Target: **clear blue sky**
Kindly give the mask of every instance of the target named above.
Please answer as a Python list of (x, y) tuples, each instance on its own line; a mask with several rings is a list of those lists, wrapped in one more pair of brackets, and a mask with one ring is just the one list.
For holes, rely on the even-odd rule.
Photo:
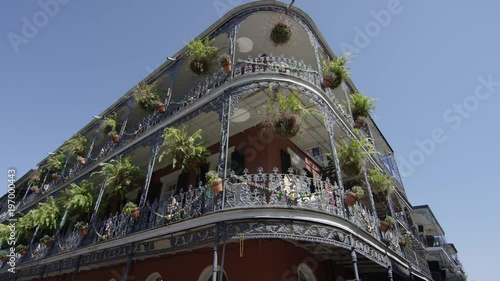
[[(400, 158), (414, 164), (401, 168), (407, 175), (404, 180), (408, 195), (414, 205), (429, 204), (446, 232), (448, 241), (455, 243), (471, 281), (499, 281), (500, 277), (491, 277), (500, 249), (499, 239), (500, 223), (495, 206), (500, 193), (495, 171), (498, 167), (500, 130), (495, 106), (500, 105), (500, 35), (500, 2), (492, 0), (464, 1), (420, 1), (402, 0), (392, 10), (391, 19), (378, 29), (373, 25), (374, 17), (372, 11), (388, 10), (388, 5), (396, 0), (361, 1), (297, 0), (294, 4), (310, 15), (335, 52), (340, 52), (343, 42), (359, 48), (352, 64), (352, 78), (359, 90), (378, 99), (375, 115), (380, 128)], [(60, 0), (59, 11), (50, 16), (45, 24), (38, 1), (11, 1), (0, 1), (0, 35), (1, 149), (0, 180), (5, 184), (0, 189), (5, 193), (7, 169), (14, 166), (20, 176), (91, 120), (92, 115), (98, 114), (165, 60), (220, 17), (223, 8), (249, 2), (236, 0), (146, 1), (97, 0), (79, 1)], [(30, 38), (18, 44), (16, 53), (11, 42), (13, 34), (22, 35), (23, 16), (33, 23), (33, 16), (37, 17), (39, 27), (36, 32), (25, 30)], [(435, 147), (427, 146), (428, 152), (415, 143), (432, 137)], [(356, 28), (370, 32), (362, 43)], [(479, 77), (495, 81), (487, 87), (481, 84)]]

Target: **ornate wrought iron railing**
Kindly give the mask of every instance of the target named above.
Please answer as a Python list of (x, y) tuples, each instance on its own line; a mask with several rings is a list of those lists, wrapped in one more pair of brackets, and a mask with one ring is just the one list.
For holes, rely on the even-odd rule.
[[(256, 174), (249, 174), (247, 169), (240, 177), (233, 174), (224, 182), (224, 191), (216, 196), (211, 190), (201, 186), (164, 198), (147, 203), (141, 210), (141, 217), (135, 221), (128, 215), (121, 212), (115, 213), (91, 223), (88, 235), (82, 237), (79, 230), (74, 229), (57, 235), (51, 249), (47, 249), (43, 243), (34, 243), (28, 247), (28, 254), (18, 262), (26, 262), (43, 258), (58, 253), (71, 251), (80, 247), (95, 244), (105, 240), (116, 239), (140, 231), (165, 226), (223, 210), (238, 209), (265, 208), (299, 209), (320, 212), (348, 220), (375, 238), (384, 242), (392, 249), (402, 255), (404, 255), (398, 245), (398, 237), (391, 231), (381, 234), (378, 228), (380, 221), (367, 207), (358, 202), (352, 207), (345, 207), (343, 200), (345, 194), (339, 187), (327, 181), (307, 177), (305, 174), (295, 175), (291, 171), (287, 174), (282, 174), (275, 168), (272, 173), (264, 173), (260, 167)], [(415, 256), (414, 263), (419, 264)]]

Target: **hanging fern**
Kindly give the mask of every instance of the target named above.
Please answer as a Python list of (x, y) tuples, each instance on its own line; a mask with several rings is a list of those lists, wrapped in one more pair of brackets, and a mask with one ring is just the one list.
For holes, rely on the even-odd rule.
[(60, 202), (55, 199), (51, 195), (46, 201), (38, 204), (38, 206), (33, 215), (33, 217), (35, 224), (39, 225), (41, 229), (56, 230), (60, 222), (61, 217)]
[(196, 170), (201, 164), (205, 163), (207, 158), (210, 154), (206, 147), (201, 135), (202, 129), (199, 129), (190, 135), (185, 127), (180, 129), (169, 127), (164, 130), (164, 132), (162, 136), (164, 140), (162, 146), (166, 146), (166, 150), (159, 154), (159, 161), (162, 161), (163, 157), (168, 156), (172, 158), (174, 168), (179, 167), (184, 171)]
[(80, 214), (89, 214), (92, 210), (94, 205), (95, 199), (95, 195), (94, 191), (93, 184), (84, 180), (79, 184), (71, 183), (70, 188), (64, 191), (64, 208), (69, 211), (79, 210)]
[(61, 150), (62, 150), (64, 154), (69, 155), (80, 155), (84, 154), (86, 148), (87, 138), (84, 136), (80, 134), (75, 134), (71, 139), (65, 142)]
[(99, 165), (103, 168), (100, 171), (92, 173), (92, 175), (96, 174), (100, 174), (107, 177), (106, 186), (107, 193), (111, 195), (118, 195), (122, 196), (135, 187), (137, 187), (136, 181), (140, 176), (140, 169), (136, 166), (131, 163), (130, 157), (122, 159), (114, 159), (107, 163), (102, 163)]

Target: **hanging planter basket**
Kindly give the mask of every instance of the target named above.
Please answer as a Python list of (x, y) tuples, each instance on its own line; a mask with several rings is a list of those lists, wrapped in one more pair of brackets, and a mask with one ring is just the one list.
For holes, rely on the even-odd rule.
[(119, 142), (120, 138), (121, 137), (117, 134), (116, 134), (112, 136), (112, 140), (114, 144), (115, 142), (115, 144)]
[(333, 76), (326, 75), (328, 76), (323, 77), (323, 82), (322, 84), (324, 88), (328, 88), (333, 89), (337, 88), (342, 83), (342, 79), (341, 79), (337, 77)]
[(359, 199), (356, 195), (356, 194), (350, 191), (347, 191), (345, 198), (345, 200), (344, 200), (347, 206), (348, 205), (350, 207), (354, 206), (354, 205)]
[(302, 127), (300, 117), (294, 114), (282, 114), (275, 119), (273, 125), (275, 133), (282, 137), (286, 138), (290, 138), (294, 137), (301, 131)]
[(362, 167), (360, 163), (350, 163), (348, 164), (343, 164), (341, 165), (341, 169), (344, 174), (349, 177), (353, 177), (358, 175), (361, 173)]
[(391, 228), (391, 224), (389, 224), (389, 223), (385, 221), (381, 221), (380, 224), (380, 228), (381, 232), (385, 233), (386, 232)]
[(190, 64), (190, 67), (194, 74), (200, 75), (208, 73), (209, 66), (209, 62), (207, 60), (201, 59), (193, 59)]
[(292, 34), (291, 27), (284, 23), (280, 22), (275, 25), (271, 31), (270, 38), (272, 42), (273, 42), (275, 46), (282, 45), (288, 43), (290, 39)]

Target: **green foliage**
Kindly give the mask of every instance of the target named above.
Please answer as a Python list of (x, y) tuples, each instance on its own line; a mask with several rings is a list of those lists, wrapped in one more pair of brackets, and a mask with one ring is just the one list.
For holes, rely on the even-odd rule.
[(355, 193), (359, 200), (360, 199), (364, 196), (364, 191), (362, 187), (358, 186), (354, 186), (351, 188), (351, 192)]
[(276, 46), (280, 45), (285, 44), (290, 40), (292, 33), (292, 31), (290, 25), (282, 21), (278, 21), (275, 25), (271, 31), (270, 38), (274, 44)]
[(217, 182), (218, 182), (219, 178), (217, 171), (211, 170), (205, 174), (206, 176), (207, 181), (208, 185), (211, 185)]
[(210, 154), (206, 147), (201, 135), (202, 129), (199, 129), (189, 136), (187, 129), (184, 127), (180, 129), (169, 127), (164, 130), (162, 137), (163, 137), (163, 142), (162, 146), (167, 149), (159, 154), (159, 161), (162, 161), (164, 156), (168, 156), (172, 158), (174, 168), (179, 167), (184, 171), (196, 170), (201, 164), (206, 163), (207, 158)]
[(347, 175), (354, 176), (360, 173), (363, 161), (368, 156), (373, 153), (373, 146), (369, 138), (363, 138), (359, 139), (355, 138), (349, 143), (342, 144), (338, 149), (338, 156), (341, 166), (342, 171)]
[(332, 83), (331, 84), (330, 88), (333, 89), (339, 86), (341, 82), (349, 78), (350, 73), (349, 69), (345, 66), (349, 61), (350, 53), (346, 53), (341, 56), (337, 57), (332, 60), (323, 60), (322, 65), (323, 63), (323, 75), (326, 79), (330, 79)]
[(219, 62), (222, 66), (223, 65), (227, 63), (231, 63), (231, 56), (228, 54), (224, 54), (219, 57)]
[(384, 220), (386, 222), (391, 225), (391, 227), (395, 224), (396, 220), (392, 217), (390, 216), (386, 216)]
[(358, 92), (354, 93), (349, 96), (351, 108), (352, 110), (353, 118), (356, 119), (359, 117), (367, 117), (375, 108), (375, 104), (374, 106), (375, 99), (372, 98), (364, 95)]
[(63, 196), (64, 200), (63, 207), (67, 210), (71, 211), (78, 210), (80, 214), (90, 214), (93, 209), (94, 203), (96, 198), (94, 189), (93, 184), (85, 180), (84, 180), (78, 184), (72, 182), (69, 188), (65, 190)]
[(87, 139), (86, 137), (80, 134), (75, 134), (70, 140), (66, 141), (61, 150), (62, 150), (63, 154), (68, 155), (83, 155), (85, 151), (86, 147)]
[(111, 137), (118, 134), (118, 123), (117, 114), (118, 113), (114, 112), (105, 117), (101, 124), (100, 129), (104, 134), (106, 134)]
[(19, 253), (25, 250), (26, 250), (26, 246), (22, 244), (18, 244), (16, 247), (16, 251)]
[(134, 203), (130, 201), (127, 203), (126, 203), (123, 209), (123, 212), (126, 214), (130, 215), (135, 208), (137, 208), (137, 205)]
[(372, 170), (369, 170), (368, 180), (369, 180), (372, 191), (377, 193), (384, 192), (388, 191), (393, 189), (395, 185), (394, 177), (389, 177), (375, 169), (370, 169)]
[(107, 177), (106, 185), (105, 187), (108, 194), (112, 195), (119, 195), (123, 197), (126, 193), (132, 189), (137, 186), (135, 182), (140, 176), (140, 169), (136, 166), (131, 163), (130, 156), (122, 159), (114, 159), (107, 163), (102, 163), (99, 165), (103, 168), (100, 171), (92, 173), (92, 175), (96, 174), (100, 174)]
[(273, 93), (266, 109), (266, 121), (263, 123), (277, 134), (283, 137), (290, 138), (300, 133), (303, 129), (302, 119), (306, 118), (309, 114), (317, 114), (316, 110), (306, 109), (300, 100), (296, 91), (292, 91), (289, 95), (285, 95), (281, 92)]
[(148, 112), (154, 112), (158, 106), (163, 104), (160, 96), (161, 92), (157, 85), (156, 81), (149, 85), (144, 83), (137, 85), (134, 90), (133, 95), (141, 108)]
[(210, 66), (210, 62), (214, 60), (218, 52), (218, 48), (210, 45), (215, 41), (211, 40), (207, 37), (203, 42), (201, 39), (192, 39), (190, 43), (187, 44), (188, 56), (191, 69), (195, 74), (204, 74), (208, 73)]
[(62, 151), (58, 151), (58, 152), (49, 156), (46, 163), (45, 168), (51, 171), (57, 172), (61, 170), (63, 168), (66, 161), (66, 157), (63, 153)]
[(2, 224), (0, 222), (0, 249), (5, 248), (8, 242), (8, 240), (10, 236), (11, 231), (10, 230), (7, 226), (8, 225)]
[(32, 187), (37, 186), (39, 186), (41, 182), (41, 175), (40, 171), (35, 171), (30, 175), (30, 179), (31, 185)]
[(41, 229), (55, 230), (58, 226), (61, 216), (60, 204), (53, 196), (49, 196), (46, 201), (38, 204), (37, 209), (34, 210), (33, 217), (35, 223), (40, 226)]
[(37, 212), (36, 209), (32, 209), (27, 213), (23, 215), (17, 220), (16, 227), (16, 231), (24, 233), (28, 233), (32, 231), (38, 224), (35, 220), (35, 216), (34, 213)]

